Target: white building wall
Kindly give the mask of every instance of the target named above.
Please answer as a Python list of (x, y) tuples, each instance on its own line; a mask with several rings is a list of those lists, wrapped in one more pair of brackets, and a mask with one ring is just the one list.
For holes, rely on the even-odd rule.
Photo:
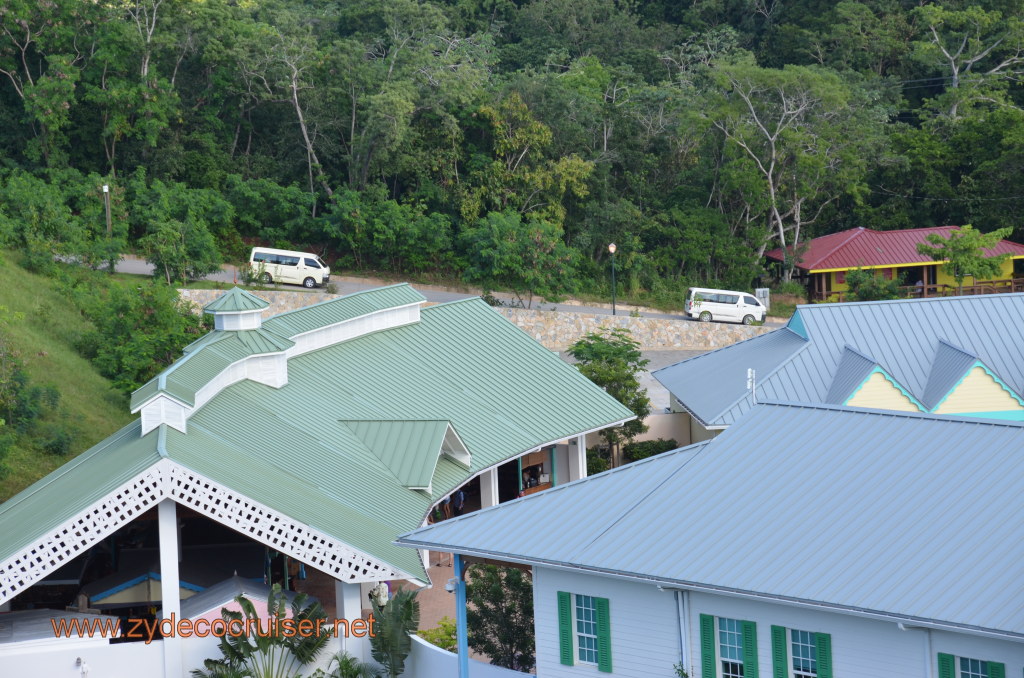
[[(943, 631), (931, 631), (932, 662), (938, 652), (987, 661), (1004, 663), (1007, 677), (1021, 676), (1024, 672), (1024, 642), (1020, 643), (954, 633)], [(917, 635), (923, 635), (923, 631), (917, 631)]]
[(926, 678), (923, 633), (900, 630), (894, 622), (887, 622), (785, 605), (758, 602), (735, 597), (693, 592), (690, 596), (689, 646), (693, 655), (688, 660), (690, 675), (695, 678), (701, 676), (699, 614), (705, 614), (756, 622), (759, 664), (762, 675), (770, 675), (771, 665), (771, 625), (814, 632), (831, 634), (834, 675), (844, 678), (877, 678), (881, 676), (899, 676), (903, 678)]
[[(679, 659), (679, 617), (672, 591), (660, 591), (653, 585), (545, 568), (534, 568), (534, 596), (538, 678), (568, 678), (584, 676), (675, 677), (673, 666)], [(700, 613), (756, 622), (760, 676), (772, 676), (771, 625), (831, 634), (834, 675), (843, 678), (877, 678), (884, 675), (905, 678), (937, 678), (937, 656), (940, 652), (1005, 664), (1007, 676), (1021, 676), (1024, 669), (1024, 644), (967, 634), (916, 628), (901, 631), (896, 623), (845, 614), (699, 592), (690, 592), (685, 623), (687, 639), (685, 667), (691, 678), (701, 678), (700, 633)], [(564, 666), (560, 664), (557, 604), (558, 590), (609, 598), (613, 673), (601, 673), (593, 666)]]
[[(0, 675), (7, 677), (80, 678), (86, 674), (91, 678), (138, 678), (143, 676), (155, 678), (163, 676), (163, 643), (158, 641), (147, 644), (142, 642), (114, 644), (95, 643), (87, 645), (61, 639), (66, 642), (55, 642), (44, 648), (17, 643), (0, 650)], [(80, 657), (90, 672), (85, 674), (76, 662)]]
[[(534, 567), (534, 603), (538, 678), (595, 678), (612, 675), (633, 678), (672, 678), (676, 675), (672, 666), (679, 661), (679, 639), (675, 597), (671, 591), (660, 591), (655, 587), (608, 578)], [(560, 663), (557, 603), (557, 591), (609, 598), (613, 674), (602, 673), (593, 665), (566, 666)]]

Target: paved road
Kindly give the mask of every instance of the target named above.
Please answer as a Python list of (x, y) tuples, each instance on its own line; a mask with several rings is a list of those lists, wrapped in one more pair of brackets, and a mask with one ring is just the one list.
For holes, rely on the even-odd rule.
[[(480, 291), (461, 291), (446, 287), (414, 283), (415, 288), (430, 302), (443, 303), (478, 296)], [(339, 294), (347, 294), (395, 283), (385, 280), (332, 275), (331, 281), (337, 288)], [(592, 306), (575, 303), (546, 304), (534, 304), (533, 308), (544, 310), (558, 310), (577, 313), (611, 315), (611, 305)], [(153, 266), (146, 261), (127, 255), (117, 266), (117, 271), (123, 273), (149, 275), (153, 275)], [(224, 265), (220, 271), (206, 276), (207, 280), (230, 283), (238, 281), (239, 277), (234, 266)], [(682, 320), (689, 320), (688, 316), (647, 310), (639, 310), (642, 317)], [(634, 307), (618, 305), (617, 310), (618, 315), (629, 315)], [(494, 296), (509, 302), (514, 301), (514, 296), (506, 293), (494, 293)], [(301, 286), (283, 285), (281, 289), (303, 291)], [(781, 326), (783, 321), (772, 319), (767, 324), (773, 326)]]
[[(414, 283), (416, 289), (426, 297), (428, 301), (443, 303), (478, 296), (480, 292), (468, 291), (460, 291), (444, 287)], [(332, 275), (331, 282), (335, 284), (340, 294), (346, 294), (394, 283), (383, 280)], [(540, 305), (534, 304), (534, 308), (549, 310), (560, 310), (578, 313), (601, 314), (611, 314), (610, 306), (592, 306), (576, 304), (544, 304)], [(152, 275), (154, 266), (143, 260), (128, 256), (117, 265), (117, 272), (132, 274)], [(219, 271), (206, 276), (206, 280), (231, 283), (237, 281), (235, 267), (226, 265)], [(688, 318), (681, 314), (671, 314), (648, 311), (641, 311), (641, 316), (646, 317), (683, 320)], [(494, 296), (510, 302), (514, 299), (513, 295), (495, 292)], [(618, 314), (627, 316), (632, 308), (619, 305), (617, 309)], [(302, 291), (302, 286), (283, 285), (283, 289)]]

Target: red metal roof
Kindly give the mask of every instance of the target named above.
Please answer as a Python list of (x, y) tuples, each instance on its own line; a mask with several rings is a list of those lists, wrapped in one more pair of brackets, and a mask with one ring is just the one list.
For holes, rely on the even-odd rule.
[[(936, 227), (887, 231), (875, 231), (861, 227), (812, 239), (796, 267), (808, 271), (870, 267), (896, 266), (932, 262), (931, 258), (917, 252), (916, 245), (925, 242), (928, 235), (934, 233), (947, 237), (949, 233), (960, 229), (957, 225)], [(1024, 245), (1003, 239), (996, 247), (986, 250), (988, 256), (1007, 254), (1013, 257), (1024, 257)], [(769, 258), (782, 261), (783, 257), (781, 247), (766, 253)]]

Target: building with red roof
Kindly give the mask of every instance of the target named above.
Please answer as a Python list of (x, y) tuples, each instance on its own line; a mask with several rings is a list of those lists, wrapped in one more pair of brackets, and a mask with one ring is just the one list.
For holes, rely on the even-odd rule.
[[(889, 279), (902, 277), (904, 285), (914, 288), (925, 296), (955, 292), (958, 285), (942, 264), (917, 251), (918, 244), (927, 242), (927, 235), (938, 234), (948, 238), (959, 226), (942, 226), (926, 228), (885, 231), (877, 231), (860, 227), (816, 238), (810, 241), (796, 263), (796, 269), (806, 276), (814, 300), (842, 300), (842, 293), (847, 290), (846, 273), (852, 269), (870, 269)], [(998, 245), (986, 251), (989, 256), (1008, 255), (1000, 275), (993, 281), (974, 281), (963, 289), (965, 293), (985, 293), (1007, 291), (1024, 291), (1024, 245), (1003, 239)], [(778, 248), (765, 254), (770, 260), (783, 261), (783, 250)]]

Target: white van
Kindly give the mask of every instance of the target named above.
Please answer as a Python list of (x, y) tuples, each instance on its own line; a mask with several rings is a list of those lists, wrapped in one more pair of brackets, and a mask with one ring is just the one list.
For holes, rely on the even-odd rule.
[(278, 282), (283, 283), (300, 284), (308, 288), (324, 285), (329, 281), (330, 269), (317, 255), (310, 253), (256, 247), (251, 250), (249, 265), (253, 275), (258, 277), (264, 283)]
[(704, 322), (709, 322), (713, 320), (725, 320), (741, 322), (745, 325), (749, 325), (756, 321), (763, 322), (766, 316), (766, 309), (757, 298), (747, 293), (725, 290), (702, 288), (689, 288), (687, 296), (685, 310), (688, 316)]

